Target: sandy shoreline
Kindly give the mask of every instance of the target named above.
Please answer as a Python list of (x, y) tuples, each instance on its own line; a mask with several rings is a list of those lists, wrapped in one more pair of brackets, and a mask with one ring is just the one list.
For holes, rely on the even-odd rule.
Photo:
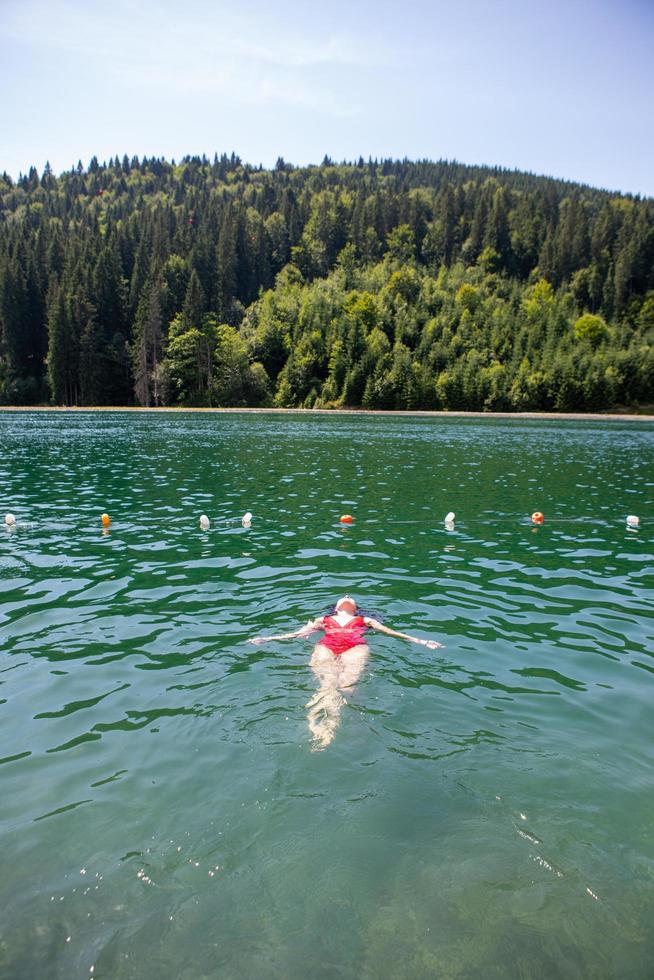
[(248, 414), (294, 414), (308, 416), (322, 415), (335, 416), (347, 415), (356, 416), (378, 416), (444, 418), (468, 418), (518, 420), (622, 421), (654, 422), (654, 414), (639, 414), (620, 412), (589, 413), (523, 412), (496, 412), (417, 410), (413, 411), (395, 410), (337, 409), (273, 408), (168, 407), (148, 408), (135, 406), (0, 406), (0, 413), (7, 412), (41, 413), (45, 412), (62, 413), (107, 413), (111, 412), (160, 414), (165, 413)]

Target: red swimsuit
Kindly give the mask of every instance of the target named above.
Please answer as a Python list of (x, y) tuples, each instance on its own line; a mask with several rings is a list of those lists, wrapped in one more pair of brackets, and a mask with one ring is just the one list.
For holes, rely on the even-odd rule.
[(322, 627), (325, 631), (325, 635), (321, 642), (325, 646), (332, 651), (335, 655), (339, 655), (356, 646), (365, 644), (364, 634), (367, 628), (363, 616), (357, 616), (351, 619), (346, 625), (341, 625), (333, 616), (325, 616), (322, 622)]

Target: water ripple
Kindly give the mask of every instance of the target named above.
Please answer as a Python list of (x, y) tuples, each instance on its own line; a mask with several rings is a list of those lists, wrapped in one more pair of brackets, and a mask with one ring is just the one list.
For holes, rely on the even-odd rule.
[[(19, 518), (15, 531), (0, 535), (0, 717), (3, 727), (0, 897), (7, 912), (0, 934), (0, 965), (11, 977), (130, 976), (305, 976), (307, 971), (346, 976), (580, 975), (644, 975), (652, 958), (651, 835), (646, 815), (651, 781), (651, 697), (654, 680), (653, 428), (649, 425), (370, 417), (0, 413), (5, 506)], [(328, 752), (311, 752), (306, 707), (315, 690), (308, 639), (250, 647), (248, 636), (293, 631), (347, 590), (401, 631), (441, 640), (446, 649), (433, 651), (378, 634), (371, 637), (371, 658), (357, 687), (345, 696), (339, 730)], [(625, 530), (626, 513), (642, 516), (637, 534)], [(532, 528), (529, 513), (543, 510), (546, 524)], [(458, 515), (453, 532), (442, 525), (450, 509)], [(113, 521), (105, 534), (98, 519), (105, 509)], [(250, 530), (239, 524), (247, 509), (255, 515)], [(197, 526), (200, 512), (213, 521), (207, 532)], [(346, 529), (338, 521), (344, 511), (356, 518)]]

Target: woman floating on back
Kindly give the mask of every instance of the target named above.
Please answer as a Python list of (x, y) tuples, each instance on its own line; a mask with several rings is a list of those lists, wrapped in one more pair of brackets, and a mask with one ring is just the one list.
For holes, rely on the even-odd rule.
[(444, 646), (433, 640), (426, 640), (393, 630), (372, 618), (359, 614), (355, 600), (346, 594), (336, 604), (334, 613), (311, 620), (299, 630), (281, 635), (251, 638), (249, 642), (257, 645), (270, 640), (281, 640), (304, 637), (318, 630), (324, 630), (324, 637), (315, 645), (311, 660), (311, 666), (320, 684), (319, 689), (308, 703), (308, 726), (314, 737), (316, 749), (324, 749), (333, 739), (340, 720), (340, 713), (345, 700), (341, 692), (351, 690), (360, 677), (369, 655), (369, 649), (364, 634), (371, 629), (433, 649)]

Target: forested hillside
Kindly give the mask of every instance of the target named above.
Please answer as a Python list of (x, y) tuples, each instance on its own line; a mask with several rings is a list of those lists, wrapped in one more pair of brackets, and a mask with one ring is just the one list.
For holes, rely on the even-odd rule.
[(5, 404), (108, 405), (247, 405), (508, 410), (589, 410), (654, 402), (654, 202), (522, 173), (443, 162), (374, 161), (295, 168), (280, 160), (272, 171), (245, 165), (234, 155), (173, 161), (123, 158), (54, 176), (50, 168), (14, 180), (0, 177), (0, 402)]

